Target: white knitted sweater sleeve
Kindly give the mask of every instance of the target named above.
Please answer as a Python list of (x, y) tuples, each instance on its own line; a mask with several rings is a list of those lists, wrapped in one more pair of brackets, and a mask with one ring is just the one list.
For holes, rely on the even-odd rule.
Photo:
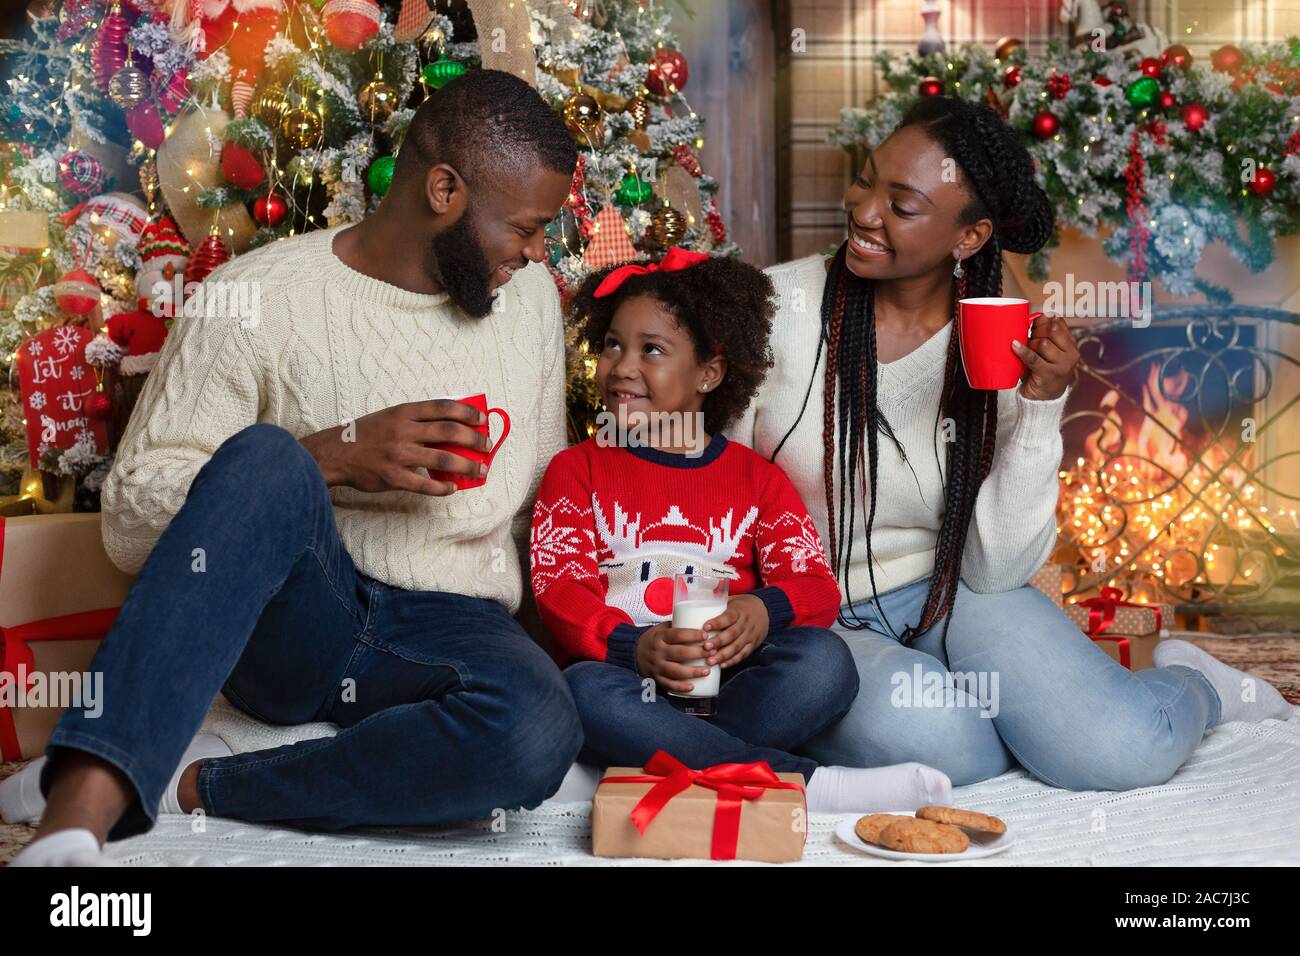
[[(107, 554), (118, 568), (135, 574), (185, 499), (194, 477), (224, 440), (259, 419), (260, 391), (250, 348), (237, 318), (179, 317), (167, 336), (156, 367), (151, 372), (131, 416), (102, 492), (102, 535)], [(250, 475), (250, 490), (256, 479)]]
[(992, 469), (980, 488), (963, 556), (962, 579), (974, 592), (1001, 592), (1023, 587), (1049, 556), (1056, 540), (1056, 512), (1059, 490), (1058, 474), (1062, 456), (1061, 419), (1068, 393), (1053, 401), (1034, 401), (1024, 398), (1017, 389), (999, 395), (998, 433)]

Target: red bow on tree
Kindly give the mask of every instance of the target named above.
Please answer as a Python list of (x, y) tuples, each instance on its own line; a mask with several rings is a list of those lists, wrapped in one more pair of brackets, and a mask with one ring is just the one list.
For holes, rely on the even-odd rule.
[(615, 269), (600, 283), (593, 296), (598, 298), (612, 295), (629, 277), (662, 271), (670, 272), (683, 270), (712, 258), (706, 254), (694, 252), (675, 246), (669, 250), (660, 263), (644, 265), (630, 264)]

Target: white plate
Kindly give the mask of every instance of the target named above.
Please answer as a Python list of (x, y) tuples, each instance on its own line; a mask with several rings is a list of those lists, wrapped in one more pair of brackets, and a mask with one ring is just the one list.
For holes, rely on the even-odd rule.
[[(856, 835), (855, 826), (862, 814), (844, 819), (836, 828), (835, 835), (843, 842), (856, 849), (891, 860), (918, 860), (928, 862), (941, 862), (977, 859), (994, 855), (1008, 849), (1014, 842), (1014, 836), (1010, 828), (1003, 834), (983, 834), (965, 831), (970, 839), (970, 846), (961, 853), (936, 854), (895, 851), (868, 843)], [(914, 816), (914, 814), (896, 814), (900, 816)]]

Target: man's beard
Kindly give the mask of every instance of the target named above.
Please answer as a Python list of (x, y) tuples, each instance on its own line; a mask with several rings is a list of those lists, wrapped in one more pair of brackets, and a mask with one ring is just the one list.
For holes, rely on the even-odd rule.
[(467, 210), (457, 222), (434, 237), (431, 242), (432, 267), (435, 277), (449, 295), (450, 301), (468, 315), (477, 318), (487, 315), (493, 309), (494, 295), (490, 285), (494, 270), (487, 261)]

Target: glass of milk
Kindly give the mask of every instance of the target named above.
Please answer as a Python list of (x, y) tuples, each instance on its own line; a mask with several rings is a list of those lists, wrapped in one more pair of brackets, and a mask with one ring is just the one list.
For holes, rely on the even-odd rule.
[[(728, 607), (729, 579), (695, 574), (677, 574), (674, 578), (674, 594), (672, 620), (672, 628), (700, 629), (706, 621), (723, 613)], [(691, 678), (693, 690), (685, 694), (667, 692), (671, 703), (683, 712), (698, 716), (711, 717), (716, 713), (716, 701), (720, 685), (720, 665), (711, 665), (707, 677)], [(687, 662), (688, 666), (698, 667), (707, 666), (704, 659)], [(708, 632), (711, 637), (715, 632)]]

